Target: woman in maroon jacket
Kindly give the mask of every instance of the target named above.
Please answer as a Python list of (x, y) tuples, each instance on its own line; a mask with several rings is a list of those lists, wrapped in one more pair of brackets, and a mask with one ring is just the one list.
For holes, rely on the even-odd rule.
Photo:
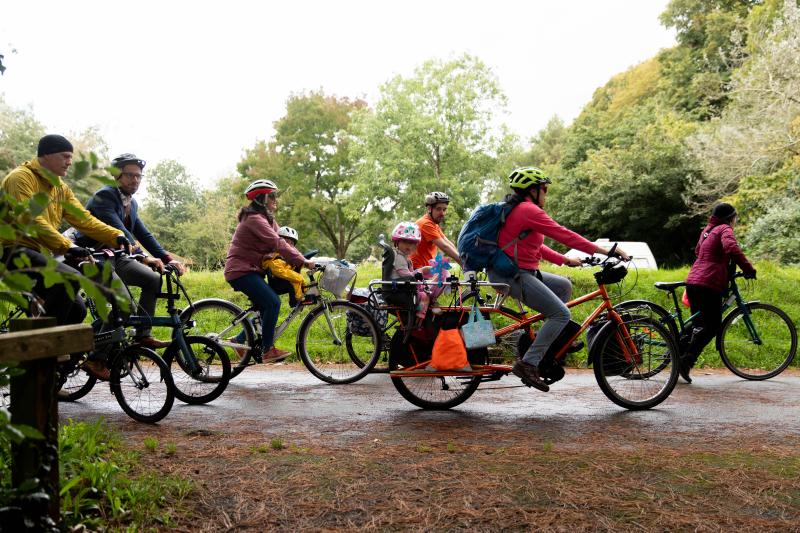
[(756, 278), (756, 271), (739, 247), (733, 231), (737, 215), (735, 208), (727, 203), (721, 203), (714, 207), (709, 222), (702, 232), (695, 249), (696, 260), (692, 266), (686, 280), (686, 290), (690, 302), (692, 314), (701, 313), (694, 322), (691, 334), (682, 340), (688, 344), (681, 361), (680, 374), (687, 382), (691, 384), (690, 371), (705, 347), (716, 335), (721, 324), (722, 312), (722, 298), (729, 281), (729, 264), (732, 263), (742, 269), (746, 278)]
[(263, 256), (276, 252), (293, 267), (304, 266), (314, 269), (315, 263), (308, 260), (277, 233), (279, 227), (274, 218), (274, 213), (277, 207), (277, 187), (271, 180), (257, 180), (249, 185), (244, 193), (251, 203), (240, 210), (238, 217), (239, 222), (234, 233), (225, 262), (224, 275), (227, 282), (236, 290), (245, 294), (259, 310), (262, 318), (262, 362), (272, 362), (284, 359), (292, 353), (273, 347), (274, 333), (280, 308), (280, 298), (264, 279), (266, 273), (262, 267)]

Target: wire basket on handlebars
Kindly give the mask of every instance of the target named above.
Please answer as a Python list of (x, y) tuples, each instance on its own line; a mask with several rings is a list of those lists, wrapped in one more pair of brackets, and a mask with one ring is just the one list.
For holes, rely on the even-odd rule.
[(347, 262), (340, 260), (335, 260), (325, 265), (325, 269), (319, 281), (320, 287), (336, 296), (337, 298), (341, 298), (350, 281), (356, 276), (356, 270), (350, 266)]

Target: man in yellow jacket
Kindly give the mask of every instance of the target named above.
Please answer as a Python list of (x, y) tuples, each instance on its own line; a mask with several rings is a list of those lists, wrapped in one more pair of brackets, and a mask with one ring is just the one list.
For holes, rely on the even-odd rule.
[[(92, 216), (81, 204), (63, 179), (72, 163), (73, 147), (67, 139), (59, 135), (45, 135), (38, 143), (37, 157), (15, 168), (0, 183), (1, 195), (26, 203), (38, 192), (47, 196), (48, 202), (43, 211), (32, 220), (36, 235), (26, 235), (11, 239), (0, 237), (2, 248), (2, 262), (8, 269), (14, 269), (13, 259), (21, 255), (29, 257), (32, 268), (46, 266), (48, 254), (75, 258), (87, 257), (89, 251), (76, 246), (58, 231), (63, 220), (82, 232), (104, 243), (117, 247), (128, 242), (121, 231), (103, 223)], [(56, 318), (59, 325), (82, 322), (86, 314), (85, 304), (76, 291), (73, 299), (61, 283), (46, 288), (42, 275), (30, 274), (36, 283), (34, 290), (38, 296), (44, 300), (45, 313)], [(56, 271), (67, 273), (80, 274), (76, 270), (60, 262)]]

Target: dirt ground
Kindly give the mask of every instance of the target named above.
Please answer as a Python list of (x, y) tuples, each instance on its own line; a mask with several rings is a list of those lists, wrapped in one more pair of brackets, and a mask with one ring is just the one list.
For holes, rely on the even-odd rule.
[[(175, 511), (175, 531), (413, 530), (634, 531), (800, 531), (800, 374), (795, 369), (767, 382), (746, 382), (724, 371), (696, 371), (693, 385), (680, 384), (666, 402), (649, 411), (629, 412), (611, 403), (599, 390), (590, 371), (573, 370), (547, 394), (519, 386), (514, 376), (483, 386), (465, 404), (444, 412), (423, 411), (406, 402), (395, 390), (386, 374), (372, 375), (353, 385), (333, 386), (319, 382), (299, 365), (252, 367), (234, 380), (221, 398), (204, 407), (176, 403), (168, 417), (156, 426), (137, 424), (122, 413), (107, 388), (97, 387), (80, 402), (59, 405), (62, 419), (94, 420), (101, 416), (122, 433), (128, 445), (144, 451), (143, 439), (150, 435), (160, 442), (156, 452), (144, 452), (150, 467), (192, 480), (197, 488)], [(167, 444), (175, 444), (175, 453), (167, 453)]]

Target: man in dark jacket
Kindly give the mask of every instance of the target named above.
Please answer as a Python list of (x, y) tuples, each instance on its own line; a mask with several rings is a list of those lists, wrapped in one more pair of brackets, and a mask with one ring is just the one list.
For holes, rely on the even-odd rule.
[[(132, 253), (140, 253), (146, 251), (149, 255), (144, 258), (143, 264), (129, 257), (121, 257), (115, 260), (114, 266), (116, 273), (125, 283), (142, 289), (138, 304), (140, 309), (139, 314), (152, 316), (155, 311), (157, 295), (160, 291), (161, 279), (165, 264), (173, 265), (181, 274), (185, 271), (184, 266), (176, 260), (164, 249), (138, 216), (138, 205), (133, 196), (137, 191), (142, 179), (142, 173), (146, 163), (135, 155), (130, 153), (123, 153), (111, 162), (120, 172), (117, 177), (117, 187), (108, 186), (97, 191), (85, 206), (95, 217), (109, 225), (122, 230), (132, 244)], [(143, 326), (136, 331), (136, 341), (147, 348), (165, 348), (170, 343), (157, 340), (151, 336), (149, 327)], [(98, 242), (79, 232), (75, 242), (82, 246), (95, 248), (101, 246)]]

